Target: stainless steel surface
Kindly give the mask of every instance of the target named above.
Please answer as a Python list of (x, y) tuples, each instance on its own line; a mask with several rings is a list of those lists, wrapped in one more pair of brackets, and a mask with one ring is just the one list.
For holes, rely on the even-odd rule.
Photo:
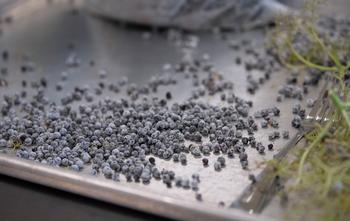
[[(72, 91), (75, 84), (95, 86), (98, 79), (96, 74), (100, 68), (108, 69), (109, 81), (116, 81), (122, 76), (127, 75), (130, 81), (142, 85), (154, 74), (161, 72), (161, 67), (166, 63), (175, 64), (181, 57), (181, 48), (166, 40), (162, 34), (153, 33), (149, 40), (142, 39), (142, 31), (129, 27), (121, 27), (113, 22), (101, 20), (86, 13), (72, 13), (71, 4), (66, 1), (54, 1), (50, 5), (41, 0), (25, 2), (17, 7), (9, 9), (6, 13), (13, 16), (13, 24), (2, 24), (3, 34), (0, 38), (0, 48), (9, 49), (11, 58), (9, 64), (0, 63), (9, 67), (8, 88), (0, 87), (0, 94), (20, 92), (22, 78), (31, 81), (45, 75), (49, 81), (49, 86), (46, 92), (50, 99), (58, 101), (65, 91)], [(165, 168), (170, 168), (182, 177), (190, 177), (192, 173), (199, 172), (201, 179), (200, 192), (203, 196), (203, 202), (196, 202), (193, 192), (176, 188), (167, 189), (161, 182), (153, 180), (149, 185), (134, 183), (126, 183), (123, 179), (119, 184), (100, 177), (89, 176), (88, 171), (77, 173), (62, 169), (50, 167), (17, 158), (12, 154), (0, 154), (0, 173), (12, 176), (117, 204), (165, 216), (185, 220), (273, 220), (269, 217), (250, 215), (239, 210), (217, 207), (220, 200), (229, 206), (249, 184), (248, 175), (252, 173), (258, 175), (261, 171), (261, 163), (270, 158), (288, 142), (282, 139), (275, 142), (275, 150), (264, 155), (258, 154), (256, 150), (248, 149), (249, 159), (249, 171), (242, 170), (238, 159), (228, 160), (226, 168), (220, 174), (211, 167), (203, 169), (201, 161), (190, 156), (186, 167), (167, 161), (158, 160), (158, 165)], [(296, 131), (290, 127), (291, 115), (290, 107), (296, 100), (288, 100), (282, 104), (276, 104), (275, 99), (278, 88), (286, 77), (286, 73), (275, 73), (271, 81), (267, 82), (256, 95), (246, 94), (246, 72), (243, 66), (234, 65), (235, 56), (244, 56), (244, 52), (235, 52), (229, 49), (228, 43), (212, 33), (202, 33), (199, 47), (196, 52), (200, 55), (208, 52), (219, 72), (234, 82), (236, 94), (255, 103), (252, 111), (276, 105), (281, 108), (280, 128), (290, 130), (292, 138)], [(191, 83), (181, 75), (177, 75), (178, 85), (159, 89), (159, 95), (164, 96), (166, 89), (174, 93), (174, 101), (181, 101), (192, 92), (183, 88), (191, 88)], [(252, 39), (256, 41), (256, 48), (262, 48), (264, 34), (260, 31), (238, 34), (228, 34), (228, 38), (237, 41), (244, 39)], [(67, 70), (65, 60), (69, 54), (67, 46), (72, 41), (76, 46), (75, 50), (82, 63), (79, 68)], [(23, 60), (23, 55), (30, 55), (37, 64), (37, 70), (31, 73), (21, 74), (19, 67)], [(61, 71), (69, 71), (69, 79), (62, 92), (57, 93), (54, 86), (59, 80)], [(267, 133), (272, 130), (260, 130), (255, 136), (267, 145)], [(204, 100), (213, 104), (220, 105), (219, 97), (209, 97)], [(117, 99), (126, 95), (122, 93), (116, 95), (109, 92), (103, 95)], [(96, 64), (93, 68), (89, 64), (89, 60), (94, 60)], [(261, 73), (253, 72), (254, 77), (258, 77)], [(317, 89), (309, 95), (315, 97)], [(210, 156), (210, 160), (215, 160), (216, 156)], [(78, 7), (80, 2), (76, 1)]]
[(148, 212), (152, 212), (164, 216), (184, 220), (247, 220), (256, 220), (254, 216), (249, 216), (244, 212), (236, 210), (223, 210), (219, 208), (203, 206), (199, 204), (195, 204), (177, 199), (160, 195), (154, 195), (153, 193), (144, 191), (140, 189), (130, 187), (121, 185), (117, 185), (112, 181), (105, 180), (104, 178), (99, 178), (90, 179), (73, 172), (69, 171), (60, 170), (27, 161), (23, 161), (0, 154), (0, 173), (19, 178), (55, 188), (61, 189), (93, 198), (120, 205)]
[(231, 29), (250, 28), (267, 24), (277, 15), (289, 13), (291, 8), (279, 1), (269, 0), (252, 1), (252, 0), (241, 1), (223, 0), (219, 2), (211, 0), (192, 1), (180, 0), (153, 0), (149, 1), (139, 0), (87, 0), (86, 4), (89, 11), (110, 18), (145, 25), (152, 25), (164, 27), (175, 27), (192, 30), (209, 30), (213, 28), (219, 27), (227, 29)]

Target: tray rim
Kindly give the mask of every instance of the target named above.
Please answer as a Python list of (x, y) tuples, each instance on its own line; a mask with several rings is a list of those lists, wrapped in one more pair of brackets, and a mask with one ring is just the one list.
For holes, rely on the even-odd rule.
[(114, 204), (162, 216), (176, 219), (193, 221), (212, 220), (222, 221), (226, 220), (253, 221), (272, 221), (275, 219), (261, 215), (250, 214), (241, 210), (233, 208), (226, 209), (220, 208), (216, 208), (198, 203), (193, 203), (170, 197), (158, 195), (123, 185), (119, 185), (112, 181), (108, 180), (101, 182), (97, 179), (90, 179), (83, 176), (77, 172), (70, 171), (45, 165), (2, 153), (0, 156), (0, 173), (5, 175), (24, 180), (57, 189)]

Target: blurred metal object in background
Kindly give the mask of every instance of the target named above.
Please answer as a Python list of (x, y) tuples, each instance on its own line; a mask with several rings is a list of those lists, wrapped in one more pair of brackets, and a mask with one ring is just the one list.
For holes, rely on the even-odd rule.
[(275, 16), (281, 13), (284, 14), (288, 13), (292, 10), (284, 4), (288, 0), (146, 0), (87, 0), (87, 6), (88, 10), (99, 15), (127, 22), (143, 25), (147, 25), (165, 27), (174, 27), (192, 30), (209, 30), (214, 28), (235, 29), (248, 29), (267, 24), (272, 21)]
[(17, 4), (21, 2), (21, 0), (0, 0), (0, 14), (4, 14), (2, 13), (8, 10), (9, 10), (10, 7), (14, 7)]

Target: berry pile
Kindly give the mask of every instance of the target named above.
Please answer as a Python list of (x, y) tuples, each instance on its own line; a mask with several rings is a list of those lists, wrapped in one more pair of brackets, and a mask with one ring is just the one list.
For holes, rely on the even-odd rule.
[[(198, 37), (171, 30), (168, 35), (169, 40), (179, 45), (184, 52), (183, 59), (176, 65), (164, 64), (163, 73), (155, 75), (144, 85), (137, 85), (122, 76), (117, 82), (109, 81), (109, 72), (102, 68), (96, 73), (97, 83), (92, 86), (75, 85), (73, 90), (69, 91), (65, 89), (70, 77), (70, 70), (79, 68), (83, 62), (73, 50), (69, 53), (65, 63), (67, 70), (62, 72), (58, 82), (51, 82), (44, 77), (32, 82), (22, 81), (22, 91), (16, 94), (4, 95), (0, 109), (1, 113), (0, 124), (0, 149), (5, 150), (14, 149), (18, 157), (57, 167), (69, 168), (75, 171), (87, 170), (93, 175), (101, 174), (108, 179), (119, 181), (125, 178), (128, 182), (141, 182), (147, 184), (153, 179), (160, 180), (168, 187), (179, 187), (196, 191), (196, 200), (204, 200), (199, 192), (201, 179), (197, 173), (193, 174), (191, 179), (181, 177), (172, 170), (159, 167), (159, 161), (164, 160), (186, 166), (189, 158), (199, 161), (202, 168), (219, 172), (225, 170), (230, 160), (237, 161), (245, 171), (249, 167), (250, 157), (248, 148), (264, 156), (266, 150), (273, 151), (273, 141), (281, 137), (289, 139), (289, 131), (275, 131), (265, 136), (271, 141), (266, 147), (256, 133), (261, 128), (280, 129), (277, 119), (280, 115), (280, 109), (276, 107), (263, 109), (252, 114), (253, 102), (246, 100), (234, 93), (234, 82), (228, 80), (216, 70), (210, 60), (210, 56), (206, 54), (199, 58), (193, 55), (199, 41)], [(248, 76), (248, 92), (256, 92), (280, 66), (269, 51), (260, 56), (252, 47), (251, 41), (241, 43), (240, 49), (245, 49), (248, 54), (256, 58), (256, 62), (247, 62), (240, 58), (238, 63), (245, 62), (248, 71), (260, 71), (264, 76), (258, 79), (253, 89), (249, 89), (255, 81), (251, 72)], [(191, 82), (190, 95), (180, 102), (176, 102), (176, 94), (170, 90), (171, 86), (177, 84), (179, 75)], [(28, 58), (22, 65), (22, 74), (36, 71), (36, 64)], [(60, 100), (52, 100), (45, 94), (49, 87), (53, 87), (60, 93), (64, 93)], [(219, 105), (207, 102), (205, 98), (217, 96), (221, 101)], [(122, 94), (123, 99), (102, 98), (107, 94)], [(5, 65), (11, 55), (7, 50), (3, 59)], [(167, 89), (161, 96), (158, 91)], [(216, 159), (210, 158), (209, 155), (216, 155)], [(92, 60), (89, 65), (95, 65)]]

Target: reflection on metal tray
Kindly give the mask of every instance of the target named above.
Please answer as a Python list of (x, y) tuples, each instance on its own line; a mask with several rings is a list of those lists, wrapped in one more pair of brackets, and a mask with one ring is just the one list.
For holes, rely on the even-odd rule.
[[(22, 80), (38, 79), (44, 75), (52, 85), (59, 81), (60, 73), (66, 69), (65, 60), (69, 53), (67, 46), (73, 42), (79, 57), (82, 61), (81, 67), (74, 69), (69, 81), (65, 86), (65, 90), (72, 90), (75, 84), (90, 84), (97, 80), (96, 74), (100, 68), (104, 68), (110, 72), (109, 81), (116, 81), (122, 76), (127, 75), (130, 81), (141, 85), (147, 82), (150, 76), (161, 71), (161, 67), (166, 63), (175, 63), (180, 59), (181, 50), (155, 31), (149, 40), (142, 40), (142, 30), (121, 26), (113, 22), (101, 20), (83, 11), (72, 11), (72, 1), (53, 1), (49, 4), (42, 0), (23, 1), (23, 2), (7, 9), (4, 13), (13, 16), (13, 23), (1, 25), (3, 33), (0, 39), (0, 49), (8, 48), (13, 55), (9, 65), (8, 87), (0, 87), (0, 95), (20, 91)], [(186, 167), (159, 159), (159, 166), (173, 169), (178, 176), (189, 177), (196, 172), (201, 176), (201, 192), (203, 196), (203, 202), (197, 202), (192, 191), (175, 188), (168, 189), (161, 182), (153, 180), (148, 186), (139, 183), (113, 182), (100, 177), (93, 177), (86, 172), (78, 173), (62, 169), (50, 167), (17, 158), (12, 154), (0, 154), (0, 173), (113, 203), (173, 218), (185, 220), (273, 220), (269, 217), (251, 215), (239, 210), (219, 207), (218, 203), (222, 201), (228, 206), (239, 196), (249, 183), (248, 175), (252, 173), (257, 174), (262, 170), (257, 166), (265, 160), (271, 158), (286, 141), (281, 139), (275, 142), (276, 150), (263, 156), (252, 150), (248, 150), (250, 158), (250, 170), (242, 170), (238, 159), (230, 160), (224, 170), (218, 174), (213, 168), (203, 169), (201, 161), (190, 156)], [(230, 50), (226, 42), (211, 33), (202, 33), (198, 53), (210, 53), (214, 64), (224, 76), (235, 83), (235, 93), (242, 97), (253, 101), (255, 110), (277, 105), (281, 110), (280, 127), (295, 132), (290, 125), (291, 116), (289, 107), (294, 103), (293, 99), (280, 105), (275, 103), (276, 90), (286, 77), (281, 73), (275, 73), (273, 79), (264, 85), (257, 94), (253, 96), (246, 93), (246, 70), (233, 62), (238, 53)], [(175, 94), (174, 101), (181, 101), (192, 93), (182, 88), (189, 88), (191, 83), (180, 77), (177, 85), (167, 88)], [(19, 69), (23, 54), (29, 55), (37, 62), (38, 68), (34, 73), (21, 74)], [(257, 41), (257, 47), (261, 47), (262, 31), (239, 34), (228, 34), (228, 37), (237, 40), (249, 38)], [(58, 100), (65, 92), (57, 93), (54, 87), (49, 87), (46, 93), (51, 100)], [(256, 135), (264, 144), (268, 143), (266, 134), (270, 130), (260, 130)], [(124, 95), (106, 94), (116, 99), (120, 98)], [(208, 99), (207, 102), (218, 104), (218, 100)], [(91, 59), (95, 62), (94, 68), (89, 65)], [(80, 1), (75, 1), (76, 7), (80, 7)], [(157, 93), (165, 95), (164, 88)]]

